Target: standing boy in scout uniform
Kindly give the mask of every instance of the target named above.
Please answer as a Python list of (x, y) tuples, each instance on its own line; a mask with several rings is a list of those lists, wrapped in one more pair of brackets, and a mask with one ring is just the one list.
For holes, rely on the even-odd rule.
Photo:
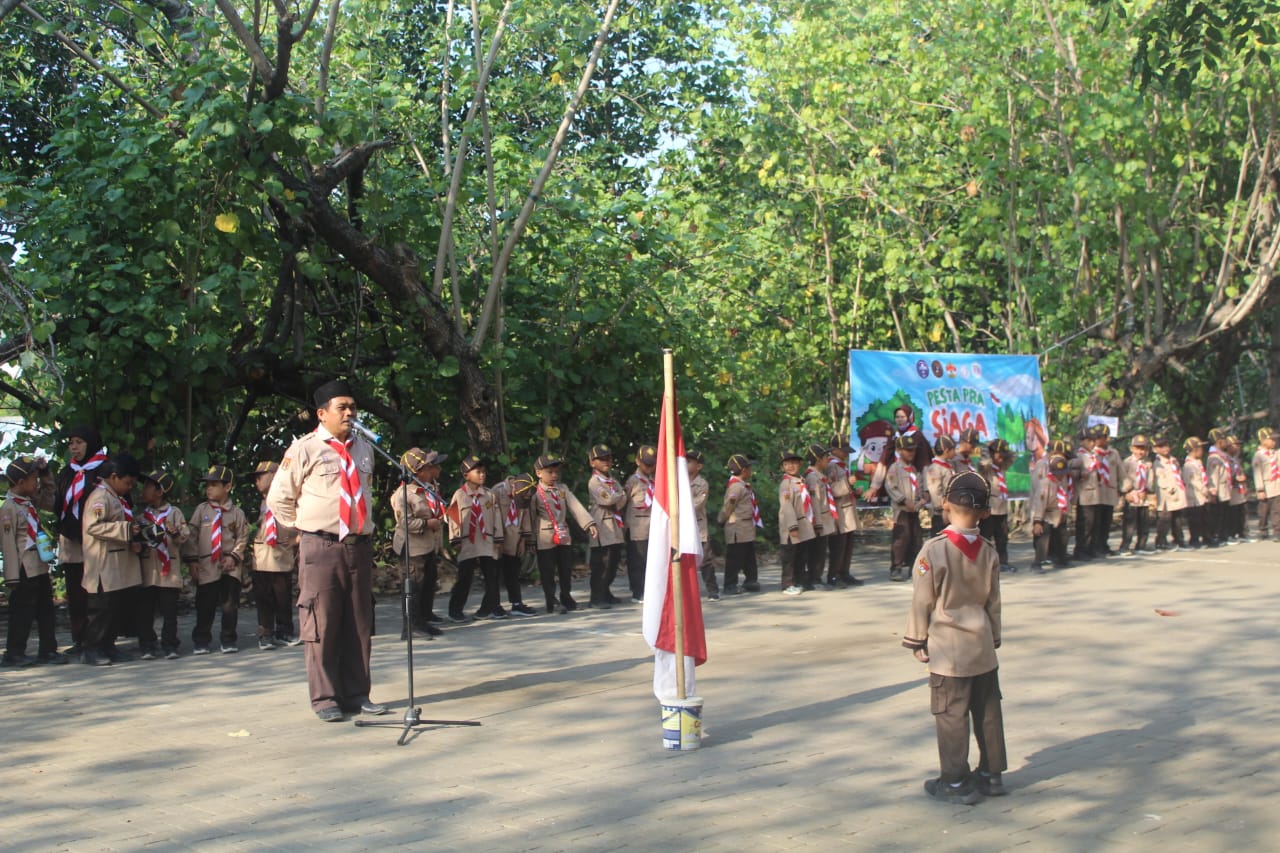
[(296, 566), (296, 531), (278, 522), (265, 500), (279, 467), (275, 461), (263, 461), (258, 464), (253, 474), (255, 487), (262, 497), (258, 524), (253, 541), (254, 566), (253, 571), (253, 583), (258, 621), (258, 647), (264, 651), (280, 646), (296, 645), (298, 641), (293, 630), (293, 612), (292, 573)]
[(1033, 569), (1041, 571), (1051, 562), (1061, 568), (1067, 564), (1066, 549), (1066, 524), (1070, 501), (1070, 491), (1068, 461), (1064, 455), (1056, 454), (1047, 457), (1046, 474), (1036, 479), (1031, 492), (1030, 508), (1035, 555)]
[(588, 484), (590, 514), (598, 530), (598, 539), (591, 545), (589, 558), (590, 572), (590, 607), (608, 609), (617, 601), (609, 590), (616, 576), (626, 544), (626, 532), (624, 515), (627, 505), (627, 493), (619, 483), (610, 476), (613, 460), (612, 450), (606, 445), (594, 445), (589, 454), (589, 463), (593, 472)]
[(706, 594), (709, 600), (719, 600), (720, 597), (710, 545), (706, 505), (709, 494), (709, 485), (701, 473), (706, 459), (701, 451), (695, 449), (686, 451), (686, 462), (690, 481), (691, 493), (702, 552), (701, 577)]
[(1207, 517), (1210, 499), (1210, 481), (1203, 460), (1205, 450), (1204, 443), (1197, 437), (1193, 436), (1186, 439), (1183, 444), (1186, 455), (1182, 469), (1183, 479), (1187, 486), (1187, 502), (1186, 515), (1189, 533), (1188, 544), (1193, 550), (1213, 544)]
[(726, 463), (730, 474), (722, 507), (717, 519), (723, 525), (726, 545), (724, 595), (739, 594), (738, 579), (740, 572), (744, 579), (743, 590), (750, 592), (760, 592), (755, 547), (756, 529), (763, 527), (757, 499), (750, 483), (752, 468), (750, 460), (743, 454), (733, 454)]
[(1231, 464), (1232, 489), (1229, 503), (1230, 509), (1230, 528), (1233, 539), (1238, 542), (1248, 542), (1255, 541), (1247, 535), (1248, 478), (1244, 470), (1242, 454), (1242, 443), (1238, 436), (1232, 434), (1229, 438), (1228, 454)]
[(529, 497), (535, 487), (534, 479), (528, 474), (511, 475), (494, 486), (493, 491), (498, 504), (499, 514), (503, 521), (504, 533), (499, 558), (499, 568), (508, 599), (508, 612), (513, 616), (536, 616), (536, 610), (523, 602), (520, 575), (522, 561), (529, 545), (530, 536), (529, 517)]
[(478, 456), (470, 455), (461, 460), (460, 469), (465, 481), (450, 500), (454, 513), (448, 513), (451, 539), (457, 557), (458, 575), (451, 593), (449, 605), (449, 619), (454, 622), (468, 622), (465, 609), (474, 575), (478, 569), (483, 580), (484, 592), (476, 618), (505, 619), (509, 616), (501, 606), (497, 560), (505, 533), (496, 498), (485, 486), (487, 474), (485, 463)]
[(239, 601), (244, 577), (242, 564), (249, 540), (247, 517), (231, 499), (233, 475), (228, 466), (212, 465), (204, 475), (206, 501), (196, 506), (190, 522), (191, 534), (183, 550), (183, 559), (196, 586), (195, 606), (196, 620), (192, 635), (195, 655), (209, 654), (212, 640), (212, 628), (215, 611), (221, 608), (220, 649), (223, 654), (238, 652), (237, 632)]
[(1099, 491), (1096, 450), (1096, 438), (1091, 426), (1082, 427), (1078, 436), (1079, 444), (1072, 469), (1075, 480), (1076, 516), (1074, 558), (1079, 559), (1092, 559), (1099, 556), (1093, 536), (1097, 528), (1096, 516), (1099, 508)]
[(406, 640), (411, 629), (432, 636), (440, 636), (443, 632), (431, 624), (437, 582), (438, 558), (443, 540), (442, 532), (445, 506), (435, 487), (445, 455), (415, 447), (402, 454), (401, 464), (417, 482), (402, 483), (390, 498), (396, 524), (393, 540), (393, 551), (399, 558), (399, 565), (403, 566), (404, 548), (408, 548), (409, 579), (414, 601), (414, 612), (411, 617), (412, 625), (403, 625), (401, 639)]
[(817, 509), (805, 482), (798, 474), (804, 458), (792, 451), (783, 451), (780, 458), (783, 474), (779, 489), (779, 526), (782, 594), (794, 596), (814, 587), (808, 574), (812, 561), (811, 552), (817, 543), (814, 525)]
[(1223, 546), (1229, 543), (1229, 508), (1233, 486), (1231, 473), (1232, 467), (1226, 450), (1229, 443), (1226, 431), (1218, 427), (1209, 431), (1210, 446), (1205, 464), (1205, 468), (1209, 483), (1208, 488), (1208, 500), (1207, 525), (1214, 546)]
[(59, 537), (57, 554), (64, 579), (72, 643), (69, 654), (76, 656), (81, 653), (82, 633), (88, 619), (88, 594), (83, 586), (84, 570), (82, 547), (82, 521), (84, 504), (99, 480), (101, 466), (107, 459), (107, 450), (97, 429), (89, 425), (79, 425), (68, 430), (69, 464), (58, 473), (55, 483), (55, 508)]
[(1183, 520), (1188, 503), (1188, 491), (1179, 461), (1171, 455), (1169, 438), (1158, 435), (1153, 441), (1154, 457), (1152, 463), (1152, 471), (1157, 517), (1155, 549), (1159, 551), (1169, 549), (1168, 536), (1172, 531), (1174, 551), (1186, 546), (1183, 531)]
[(810, 589), (823, 583), (823, 564), (829, 566), (825, 587), (833, 590), (835, 567), (830, 561), (832, 537), (837, 532), (838, 512), (825, 472), (829, 456), (827, 448), (820, 444), (810, 444), (806, 450), (806, 460), (809, 464), (804, 475), (805, 483), (814, 503), (815, 511), (814, 525), (816, 542), (810, 552), (810, 562), (808, 574), (811, 584), (805, 588)]
[(858, 494), (854, 475), (847, 467), (848, 458), (853, 449), (846, 439), (837, 436), (832, 443), (826, 472), (831, 492), (836, 504), (836, 530), (831, 539), (831, 570), (835, 577), (835, 586), (842, 588), (861, 585), (862, 581), (851, 575), (851, 561), (855, 536), (858, 528), (857, 501)]
[(962, 430), (957, 440), (956, 453), (953, 459), (953, 469), (956, 474), (967, 473), (977, 473), (977, 466), (972, 457), (974, 453), (978, 451), (981, 440), (979, 432), (973, 427)]
[(902, 581), (910, 579), (903, 574), (908, 571), (922, 544), (922, 531), (918, 513), (926, 498), (924, 477), (913, 467), (917, 440), (913, 434), (895, 438), (898, 460), (890, 467), (885, 480), (885, 488), (889, 495), (893, 513), (893, 528), (891, 550), (890, 581)]
[[(923, 784), (927, 795), (947, 803), (973, 805), (983, 796), (1005, 795), (1001, 774), (1007, 767), (996, 651), (1001, 643), (1001, 609), (999, 559), (993, 546), (979, 535), (978, 526), (989, 499), (987, 480), (975, 474), (961, 474), (952, 481), (946, 500), (951, 523), (942, 535), (931, 538), (913, 562), (913, 603), (902, 643), (921, 662), (929, 664), (929, 683), (941, 768), (940, 776)], [(970, 716), (980, 751), (976, 772), (970, 774), (969, 754)]]
[(939, 435), (933, 446), (934, 454), (925, 470), (925, 479), (928, 503), (931, 511), (932, 535), (939, 535), (949, 522), (945, 508), (945, 494), (951, 480), (955, 475), (953, 461), (956, 455), (956, 442), (948, 435)]
[(549, 614), (557, 611), (556, 581), (560, 584), (559, 613), (563, 614), (574, 610), (578, 607), (571, 594), (573, 557), (570, 532), (567, 519), (571, 516), (595, 541), (598, 537), (598, 530), (590, 514), (560, 480), (562, 460), (553, 453), (539, 457), (536, 464), (539, 483), (531, 499), (530, 520), (536, 543), (539, 573)]
[[(168, 496), (175, 484), (172, 475), (159, 469), (145, 475), (142, 480), (140, 523), (151, 531), (151, 540), (140, 555), (142, 577), (140, 645), (143, 649), (142, 659), (153, 659), (162, 655), (168, 659), (178, 659), (180, 644), (177, 629), (178, 602), (183, 585), (180, 548), (188, 537), (188, 527), (182, 511), (169, 503)], [(161, 631), (158, 641), (154, 629), (154, 621), (157, 614), (161, 616)]]
[(647, 445), (640, 447), (636, 457), (636, 471), (628, 478), (624, 487), (627, 495), (626, 511), (624, 517), (626, 528), (628, 570), (632, 601), (638, 603), (643, 601), (651, 510), (654, 498), (654, 485), (653, 478), (656, 467), (656, 448)]
[(311, 708), (322, 722), (339, 722), (347, 710), (376, 715), (386, 713), (388, 708), (371, 700), (370, 658), (372, 623), (373, 520), (370, 502), (370, 479), (373, 469), (373, 451), (363, 436), (354, 434), (351, 425), (359, 413), (351, 388), (345, 381), (335, 380), (316, 389), (313, 399), (319, 425), (315, 431), (295, 440), (287, 451), (266, 499), (278, 522), (299, 531), (299, 633), (304, 645)]
[[(3, 664), (13, 666), (25, 666), (32, 663), (65, 664), (69, 659), (58, 651), (56, 636), (56, 613), (48, 564), (41, 557), (36, 544), (40, 530), (38, 510), (51, 511), (54, 507), (55, 482), (47, 460), (20, 456), (7, 466), (6, 473), (9, 489), (0, 511), (0, 555), (3, 559), (4, 577), (9, 599), (9, 618)], [(38, 651), (35, 658), (27, 658), (26, 649), (33, 621), (38, 626)]]
[(1096, 424), (1094, 428), (1097, 465), (1098, 498), (1100, 502), (1095, 517), (1096, 527), (1092, 534), (1091, 539), (1099, 556), (1110, 556), (1116, 553), (1110, 550), (1108, 542), (1116, 506), (1120, 499), (1121, 463), (1119, 452), (1110, 446), (1111, 435), (1109, 427), (1104, 424)]
[(1132, 544), (1136, 543), (1137, 553), (1146, 554), (1155, 553), (1147, 549), (1149, 530), (1149, 511), (1148, 504), (1153, 486), (1153, 479), (1150, 463), (1146, 458), (1150, 444), (1145, 435), (1139, 434), (1132, 439), (1130, 445), (1131, 454), (1123, 462), (1121, 468), (1121, 490), (1124, 502), (1123, 513), (1123, 531), (1120, 551), (1122, 556), (1131, 557), (1135, 554)]
[(84, 503), (82, 533), (84, 568), (83, 588), (89, 593), (89, 617), (82, 636), (81, 662), (92, 665), (107, 665), (126, 657), (115, 649), (117, 627), (136, 617), (136, 609), (133, 605), (141, 582), (140, 544), (135, 540), (140, 528), (127, 499), (140, 474), (137, 461), (128, 453), (121, 453), (104, 462), (99, 469), (100, 480)]
[(1259, 447), (1253, 458), (1252, 467), (1259, 522), (1259, 530), (1258, 535), (1260, 539), (1275, 538), (1280, 539), (1280, 455), (1277, 451), (1276, 435), (1272, 428), (1264, 427), (1258, 431)]
[(1014, 458), (1008, 442), (1003, 439), (997, 438), (988, 443), (988, 458), (982, 460), (980, 473), (986, 478), (989, 488), (989, 507), (980, 524), (982, 535), (993, 542), (1000, 560), (1001, 571), (1016, 571), (1008, 562), (1008, 530), (1009, 494), (1007, 483), (1007, 472)]

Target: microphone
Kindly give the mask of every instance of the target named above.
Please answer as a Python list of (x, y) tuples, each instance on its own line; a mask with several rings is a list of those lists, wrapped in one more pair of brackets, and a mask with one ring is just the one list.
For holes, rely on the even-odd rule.
[(349, 422), (350, 428), (374, 444), (380, 444), (381, 440), (380, 436), (365, 425), (359, 419), (355, 419)]

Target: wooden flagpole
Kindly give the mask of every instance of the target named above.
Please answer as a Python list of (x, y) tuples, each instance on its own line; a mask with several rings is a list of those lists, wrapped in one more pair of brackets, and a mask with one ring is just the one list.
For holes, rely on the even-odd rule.
[(674, 376), (673, 355), (670, 348), (663, 348), (664, 386), (663, 409), (662, 421), (665, 425), (666, 434), (662, 436), (666, 453), (665, 465), (668, 476), (667, 490), (670, 537), (672, 558), (669, 567), (671, 581), (675, 636), (676, 681), (679, 700), (687, 699), (684, 658), (685, 652), (682, 563), (679, 530), (680, 506), (676, 452)]

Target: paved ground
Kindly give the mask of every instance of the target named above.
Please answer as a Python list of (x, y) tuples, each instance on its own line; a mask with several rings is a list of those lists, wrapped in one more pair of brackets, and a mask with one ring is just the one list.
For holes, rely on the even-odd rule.
[[(454, 628), (442, 640), (417, 644), (417, 690), (426, 717), (477, 719), (482, 727), (425, 729), (397, 747), (398, 731), (319, 723), (307, 709), (300, 648), (93, 668), (81, 666), (0, 671), (0, 846), (9, 851), (182, 849), (663, 850), (925, 849), (1142, 850), (1268, 849), (1280, 835), (1280, 775), (1273, 757), (1280, 719), (1280, 671), (1276, 666), (1280, 544), (1258, 543), (1214, 551), (1090, 564), (1044, 575), (1006, 575), (1002, 666), (1011, 794), (967, 809), (926, 800), (920, 783), (937, 768), (924, 668), (899, 646), (910, 591), (884, 579), (882, 550), (863, 551), (861, 574), (877, 577), (858, 590), (740, 597), (706, 605), (711, 661), (698, 672), (708, 736), (698, 752), (665, 752), (637, 607)], [(403, 712), (406, 700), (402, 645), (383, 635), (374, 644), (375, 697)], [(396, 604), (378, 610), (383, 629), (395, 624)]]

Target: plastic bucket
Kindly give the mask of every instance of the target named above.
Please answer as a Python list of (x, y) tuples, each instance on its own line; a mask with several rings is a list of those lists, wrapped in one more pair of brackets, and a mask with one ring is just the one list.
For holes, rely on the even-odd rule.
[(669, 699), (661, 700), (661, 712), (663, 728), (663, 748), (674, 750), (691, 750), (700, 748), (702, 732), (702, 721), (703, 699), (696, 697), (691, 697), (684, 699)]

